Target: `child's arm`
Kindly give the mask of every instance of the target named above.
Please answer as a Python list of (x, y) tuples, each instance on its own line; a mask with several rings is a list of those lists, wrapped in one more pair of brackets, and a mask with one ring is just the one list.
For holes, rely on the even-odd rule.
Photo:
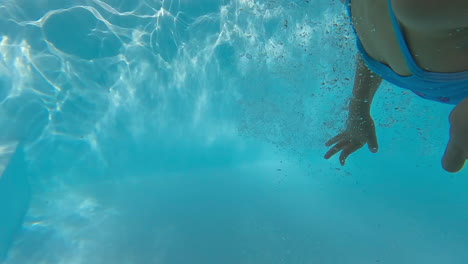
[(377, 152), (378, 146), (374, 123), (370, 113), (371, 105), (375, 94), (383, 79), (374, 73), (368, 67), (359, 53), (357, 61), (355, 78), (352, 98), (350, 100), (347, 124), (346, 130), (325, 143), (327, 147), (334, 145), (325, 155), (325, 158), (328, 159), (337, 153), (341, 151), (340, 158), (341, 165), (344, 165), (347, 157), (367, 143), (371, 152)]
[(353, 93), (351, 100), (349, 112), (350, 114), (357, 113), (362, 113), (363, 108), (366, 112), (365, 113), (370, 115), (370, 108), (375, 94), (377, 90), (382, 82), (382, 78), (371, 71), (367, 66), (361, 55), (359, 54), (357, 59)]

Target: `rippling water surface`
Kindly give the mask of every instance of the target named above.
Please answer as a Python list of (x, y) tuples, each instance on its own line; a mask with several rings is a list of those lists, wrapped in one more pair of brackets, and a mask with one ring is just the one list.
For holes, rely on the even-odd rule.
[[(346, 101), (351, 92), (355, 49), (353, 34), (340, 1), (326, 0), (145, 0), (0, 0), (0, 115), (3, 170), (12, 156), (4, 177), (16, 180), (3, 193), (9, 200), (0, 204), (0, 221), (10, 238), (0, 242), (0, 253), (10, 246), (7, 264), (189, 263), (194, 264), (353, 263), (437, 263), (460, 264), (468, 262), (468, 215), (467, 174), (448, 175), (441, 170), (440, 161), (447, 139), (449, 106), (424, 101), (409, 93), (384, 83), (373, 108), (381, 151), (372, 155), (365, 148), (352, 156), (346, 167), (340, 167), (336, 160), (323, 161), (324, 142), (342, 128), (346, 117)], [(24, 208), (29, 208), (13, 243), (12, 233)]]

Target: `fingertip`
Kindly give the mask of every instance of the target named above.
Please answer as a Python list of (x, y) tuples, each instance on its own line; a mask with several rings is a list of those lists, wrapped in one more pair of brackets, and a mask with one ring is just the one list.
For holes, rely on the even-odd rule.
[(368, 142), (368, 147), (371, 152), (374, 153), (378, 152), (378, 145), (374, 142), (370, 142), (369, 144)]
[(351, 151), (348, 149), (346, 150), (344, 150), (340, 156), (340, 164), (343, 166), (345, 166), (347, 159), (349, 156), (353, 151)]
[(333, 156), (331, 150), (329, 150), (324, 156), (324, 158), (328, 160), (329, 159)]
[(465, 164), (465, 161), (463, 160), (458, 160), (460, 161), (456, 161), (452, 163), (450, 163), (442, 162), (442, 166), (445, 171), (452, 173), (456, 173), (460, 171), (464, 168)]
[(369, 150), (373, 153), (379, 152), (378, 151), (378, 143), (376, 135), (373, 135), (370, 139), (368, 143)]
[(443, 169), (447, 171), (447, 172), (454, 173), (458, 172), (464, 168), (465, 164), (465, 160), (462, 156), (461, 153), (457, 153), (457, 152), (458, 151), (449, 149), (450, 150), (447, 150), (443, 158), (442, 159), (442, 165)]

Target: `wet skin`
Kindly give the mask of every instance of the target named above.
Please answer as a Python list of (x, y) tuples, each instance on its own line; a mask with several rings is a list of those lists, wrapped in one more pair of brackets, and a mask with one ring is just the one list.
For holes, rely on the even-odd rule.
[[(392, 0), (392, 7), (403, 31), (409, 47), (418, 65), (427, 71), (438, 72), (459, 72), (468, 71), (468, 0)], [(355, 29), (367, 53), (376, 60), (386, 64), (398, 74), (404, 76), (408, 76), (412, 74), (407, 65), (398, 44), (389, 13), (389, 8), (387, 0), (351, 0), (351, 9)], [(340, 162), (343, 166), (348, 156), (366, 144), (372, 152), (377, 152), (378, 147), (374, 124), (370, 112), (372, 99), (382, 80), (371, 72), (363, 63), (362, 58), (358, 58), (356, 77), (346, 130), (325, 143), (332, 148), (324, 155), (327, 159), (341, 151)], [(461, 171), (468, 156), (468, 102), (466, 98), (454, 108), (450, 116), (450, 139), (442, 160), (442, 167), (449, 172)]]

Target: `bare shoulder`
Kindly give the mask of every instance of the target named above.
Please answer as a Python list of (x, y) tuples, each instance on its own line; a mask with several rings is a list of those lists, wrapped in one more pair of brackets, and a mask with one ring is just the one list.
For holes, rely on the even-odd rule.
[(392, 6), (397, 17), (402, 23), (409, 27), (415, 28), (440, 27), (435, 29), (445, 30), (457, 28), (464, 28), (468, 27), (468, 1), (464, 0), (446, 0), (442, 1), (434, 0), (436, 1), (420, 0), (392, 0)]

